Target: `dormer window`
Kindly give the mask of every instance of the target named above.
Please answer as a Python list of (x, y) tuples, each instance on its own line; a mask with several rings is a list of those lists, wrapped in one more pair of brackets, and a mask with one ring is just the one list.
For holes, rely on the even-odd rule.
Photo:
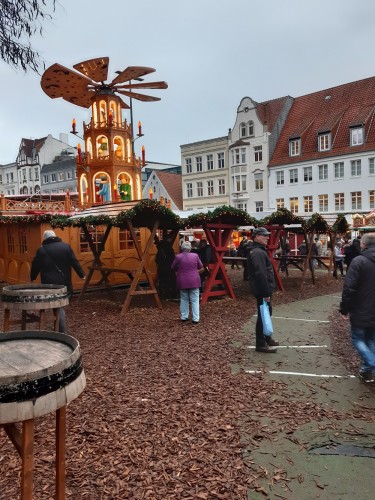
[(240, 137), (246, 137), (246, 125), (245, 123), (241, 123), (240, 126)]
[(323, 133), (318, 135), (318, 147), (319, 151), (327, 151), (331, 149), (331, 134), (330, 132), (328, 133)]
[(364, 132), (363, 127), (354, 127), (350, 129), (350, 144), (351, 146), (355, 146), (362, 145), (364, 142)]
[(301, 153), (301, 139), (299, 138), (295, 138), (297, 139), (290, 139), (289, 142), (289, 155), (292, 156), (299, 156)]
[(250, 136), (254, 136), (254, 123), (253, 121), (249, 121), (248, 124), (248, 135)]

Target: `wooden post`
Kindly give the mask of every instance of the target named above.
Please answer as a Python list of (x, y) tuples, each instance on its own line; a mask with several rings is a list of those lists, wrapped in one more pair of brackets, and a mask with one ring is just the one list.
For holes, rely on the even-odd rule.
[(66, 420), (66, 405), (56, 411), (56, 500), (65, 500), (65, 455), (66, 451), (65, 446)]
[(32, 500), (33, 492), (33, 487), (34, 447), (34, 419), (30, 419), (22, 422), (22, 441), (21, 456), (22, 462), (21, 485), (21, 500)]

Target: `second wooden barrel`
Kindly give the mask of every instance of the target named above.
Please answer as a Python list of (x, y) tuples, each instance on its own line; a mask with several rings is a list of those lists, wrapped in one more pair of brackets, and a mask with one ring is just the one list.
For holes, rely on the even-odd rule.
[(3, 287), (1, 295), (1, 300), (3, 308), (13, 310), (32, 310), (47, 309), (63, 307), (69, 304), (67, 289), (67, 287), (63, 285), (35, 284), (27, 284), (25, 285), (11, 285)]
[(86, 383), (79, 343), (76, 339), (68, 335), (45, 331), (22, 331), (0, 334), (0, 424), (18, 422), (42, 416), (66, 405), (81, 394)]

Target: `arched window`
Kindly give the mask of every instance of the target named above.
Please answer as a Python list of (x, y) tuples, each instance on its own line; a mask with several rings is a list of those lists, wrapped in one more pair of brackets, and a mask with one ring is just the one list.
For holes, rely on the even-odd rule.
[(99, 158), (108, 157), (109, 153), (108, 148), (108, 138), (104, 135), (100, 135), (97, 139), (97, 157)]
[(80, 178), (80, 191), (81, 203), (86, 203), (88, 200), (88, 191), (87, 193), (88, 185), (87, 178), (85, 174), (82, 174)]
[(111, 201), (111, 180), (107, 172), (99, 172), (94, 176), (93, 183), (94, 183), (93, 188), (95, 194), (94, 198), (96, 202), (107, 202)]
[(245, 123), (241, 123), (240, 126), (240, 137), (246, 137), (247, 133), (246, 135), (246, 125)]
[(248, 124), (248, 135), (250, 136), (254, 136), (254, 123), (253, 121), (249, 121)]
[(122, 137), (116, 136), (113, 141), (114, 143), (114, 154), (116, 159), (124, 159), (125, 155), (123, 139), (121, 138)]
[(38, 185), (36, 185), (34, 189), (35, 194), (40, 194), (40, 186)]
[(133, 198), (132, 187), (132, 183), (131, 179), (129, 175), (123, 172), (121, 172), (118, 176), (117, 182), (118, 188), (118, 192), (122, 201), (131, 201)]
[(28, 189), (25, 185), (22, 189), (22, 194), (28, 194)]

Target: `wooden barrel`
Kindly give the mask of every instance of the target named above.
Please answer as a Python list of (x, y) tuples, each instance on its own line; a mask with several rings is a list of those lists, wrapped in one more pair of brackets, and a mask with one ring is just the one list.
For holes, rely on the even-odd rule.
[(5, 309), (14, 310), (27, 310), (25, 311), (35, 310), (57, 308), (65, 306), (69, 304), (69, 301), (67, 291), (67, 287), (63, 285), (45, 284), (27, 284), (25, 285), (13, 285), (5, 286), (2, 291), (1, 298), (2, 307)]
[(47, 331), (21, 331), (0, 334), (0, 424), (18, 422), (38, 417), (56, 410), (66, 405), (81, 394), (86, 384), (79, 344), (76, 339), (68, 335)]

